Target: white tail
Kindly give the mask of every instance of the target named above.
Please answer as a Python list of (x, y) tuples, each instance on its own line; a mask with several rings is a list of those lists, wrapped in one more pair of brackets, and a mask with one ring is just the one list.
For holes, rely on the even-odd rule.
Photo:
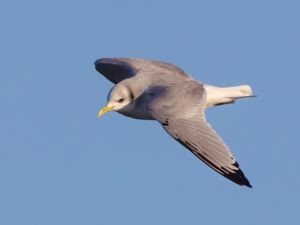
[(248, 85), (244, 85), (232, 87), (228, 87), (224, 88), (213, 86), (208, 85), (204, 85), (207, 94), (206, 101), (206, 108), (219, 105), (234, 103), (236, 99), (248, 97), (253, 97), (251, 87)]

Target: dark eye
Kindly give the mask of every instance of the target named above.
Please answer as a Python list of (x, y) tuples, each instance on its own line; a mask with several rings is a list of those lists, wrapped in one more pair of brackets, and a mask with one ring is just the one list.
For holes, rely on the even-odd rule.
[(118, 101), (118, 103), (122, 103), (124, 100), (124, 98), (120, 98)]

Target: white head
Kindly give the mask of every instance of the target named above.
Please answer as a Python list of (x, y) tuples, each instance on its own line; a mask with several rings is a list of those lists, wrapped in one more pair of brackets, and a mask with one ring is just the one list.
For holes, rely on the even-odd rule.
[(116, 85), (110, 90), (110, 91), (107, 98), (107, 105), (100, 110), (98, 114), (98, 116), (101, 116), (108, 112), (112, 110), (114, 111), (118, 111), (132, 102), (134, 98), (134, 96), (132, 92), (128, 86), (121, 83), (120, 83)]

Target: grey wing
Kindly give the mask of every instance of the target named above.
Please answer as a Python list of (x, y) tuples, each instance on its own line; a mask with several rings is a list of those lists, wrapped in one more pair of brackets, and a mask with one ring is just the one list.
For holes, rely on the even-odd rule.
[[(182, 101), (178, 95), (175, 102), (174, 100), (172, 107), (168, 102), (173, 102), (168, 99), (168, 93), (161, 97), (148, 103), (148, 109), (152, 116), (161, 123), (163, 127), (173, 138), (192, 152), (197, 157), (213, 169), (225, 177), (240, 185), (245, 185), (251, 188), (251, 185), (240, 168), (239, 165), (222, 139), (217, 134), (206, 120), (205, 118), (203, 106), (203, 100), (205, 93), (199, 86), (199, 91), (192, 91), (189, 89), (190, 94), (186, 94), (183, 99), (186, 99)], [(191, 95), (189, 101), (188, 95)], [(198, 104), (196, 101), (198, 98)]]
[(136, 68), (131, 65), (128, 60), (123, 59), (111, 58), (102, 58), (95, 61), (95, 69), (100, 73), (104, 75), (107, 79), (116, 84), (117, 83), (123, 80), (131, 77), (135, 75), (137, 72)]
[[(123, 80), (137, 75), (138, 74), (158, 74), (156, 75), (162, 74), (166, 75), (171, 74), (174, 76), (188, 77), (183, 70), (176, 66), (168, 63), (158, 61), (142, 59), (134, 58), (102, 58), (95, 61), (95, 68), (98, 72), (102, 74), (109, 80), (115, 84)], [(145, 73), (139, 73), (143, 71)]]

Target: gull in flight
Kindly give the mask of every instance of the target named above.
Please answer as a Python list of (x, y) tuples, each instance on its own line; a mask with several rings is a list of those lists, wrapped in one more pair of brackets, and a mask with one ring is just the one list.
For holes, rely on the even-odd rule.
[(169, 135), (189, 150), (198, 158), (221, 175), (238, 184), (252, 187), (250, 183), (244, 174), (227, 146), (206, 120), (204, 110), (211, 107), (220, 105), (233, 103), (240, 98), (253, 97), (251, 87), (247, 85), (223, 88), (209, 85), (203, 83), (195, 80), (178, 67), (171, 64), (158, 61), (133, 58), (100, 58), (95, 63), (95, 69), (116, 85), (109, 91), (107, 105), (100, 110), (98, 115), (101, 116), (110, 111), (115, 111), (131, 118), (149, 120), (157, 120)]

